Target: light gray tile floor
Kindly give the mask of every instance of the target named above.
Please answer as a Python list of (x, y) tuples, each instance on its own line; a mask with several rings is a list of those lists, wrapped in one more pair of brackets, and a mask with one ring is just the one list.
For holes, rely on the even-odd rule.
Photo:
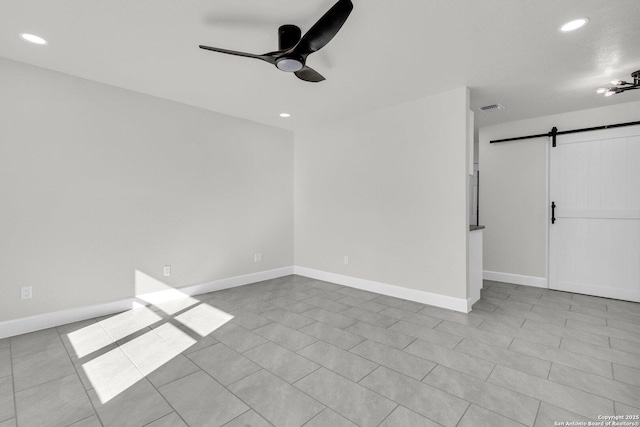
[[(291, 276), (197, 296), (194, 300), (135, 310), (0, 340), (0, 427), (83, 426), (167, 426), (256, 426), (329, 427), (352, 426), (415, 427), (423, 426), (513, 426), (546, 427), (558, 422), (598, 421), (598, 416), (640, 415), (640, 304), (489, 281), (485, 281), (482, 297), (471, 313), (465, 314), (297, 276)], [(201, 336), (210, 326), (218, 329)]]

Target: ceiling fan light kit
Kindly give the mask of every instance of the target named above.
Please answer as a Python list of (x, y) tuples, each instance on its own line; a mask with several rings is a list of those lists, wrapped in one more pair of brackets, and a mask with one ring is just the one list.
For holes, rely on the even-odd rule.
[(640, 89), (640, 70), (631, 73), (632, 80), (633, 78), (633, 83), (628, 82), (621, 80), (617, 80), (611, 81), (612, 87), (604, 88), (598, 88), (596, 93), (601, 94), (605, 96), (610, 96), (630, 90)]
[(289, 72), (296, 72), (302, 69), (304, 65), (302, 59), (292, 58), (281, 58), (276, 61), (276, 67), (282, 71)]
[(259, 55), (200, 45), (201, 49), (238, 56), (242, 56), (261, 60), (276, 66), (280, 71), (293, 72), (299, 79), (310, 82), (319, 82), (326, 79), (316, 71), (306, 65), (307, 56), (321, 49), (336, 35), (347, 19), (353, 8), (352, 0), (339, 0), (336, 4), (319, 19), (303, 36), (299, 27), (289, 24), (281, 26), (278, 30), (279, 50)]

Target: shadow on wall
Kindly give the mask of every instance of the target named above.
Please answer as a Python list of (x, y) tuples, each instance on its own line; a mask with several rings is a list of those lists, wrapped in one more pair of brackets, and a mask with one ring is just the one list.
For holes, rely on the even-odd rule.
[(93, 387), (101, 403), (106, 403), (192, 346), (232, 319), (232, 315), (185, 294), (136, 269), (135, 276), (136, 302), (131, 310), (104, 319), (66, 335), (82, 370)]

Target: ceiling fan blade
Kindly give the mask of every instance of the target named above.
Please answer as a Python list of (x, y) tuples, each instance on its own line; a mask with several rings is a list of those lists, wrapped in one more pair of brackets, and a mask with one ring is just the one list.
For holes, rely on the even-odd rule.
[(304, 56), (317, 51), (326, 45), (335, 36), (347, 19), (353, 8), (352, 0), (339, 0), (336, 4), (320, 18), (302, 38), (294, 48), (293, 53)]
[(299, 79), (310, 82), (320, 82), (326, 79), (316, 71), (309, 67), (305, 66), (300, 70), (294, 73)]
[(271, 64), (275, 64), (276, 58), (274, 55), (278, 52), (267, 53), (267, 54), (259, 55), (248, 53), (230, 50), (208, 46), (203, 45), (199, 45), (200, 48), (206, 50), (233, 55), (263, 60)]

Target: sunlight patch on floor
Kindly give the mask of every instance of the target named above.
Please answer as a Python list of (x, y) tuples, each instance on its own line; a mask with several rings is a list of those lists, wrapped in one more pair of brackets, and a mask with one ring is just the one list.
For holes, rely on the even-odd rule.
[(152, 330), (120, 346), (122, 350), (139, 370), (146, 376), (179, 354), (177, 350)]
[(153, 328), (121, 345), (82, 364), (82, 369), (91, 383), (101, 403), (106, 403), (126, 390), (134, 384), (161, 367), (197, 342), (195, 335), (205, 337), (232, 319), (232, 315), (189, 296), (137, 270), (135, 271), (136, 291), (146, 291), (135, 296), (141, 302), (136, 308), (102, 320), (96, 323), (70, 333), (67, 336), (78, 358), (91, 357), (91, 355), (118, 341), (149, 328), (153, 325)]
[(82, 365), (82, 368), (86, 374), (101, 402), (105, 403), (118, 395), (144, 377), (140, 371), (119, 347), (114, 349)]
[(211, 333), (226, 323), (233, 318), (233, 316), (225, 312), (211, 306), (203, 303), (175, 317), (175, 319), (191, 329), (203, 337)]
[(162, 317), (153, 311), (146, 307), (142, 307), (127, 311), (100, 321), (99, 323), (110, 336), (116, 341), (124, 338), (153, 324), (162, 320)]
[(172, 288), (160, 281), (136, 269), (135, 274), (135, 280), (136, 298), (157, 308), (168, 314), (174, 314), (187, 308), (200, 303), (200, 301), (185, 294), (177, 289)]
[(168, 343), (179, 352), (183, 352), (184, 351), (196, 343), (197, 341), (179, 328), (170, 323), (166, 323), (154, 329), (155, 332)]
[(109, 335), (99, 323), (96, 323), (79, 330), (72, 332), (67, 335), (75, 353), (78, 358), (82, 358), (116, 341)]

